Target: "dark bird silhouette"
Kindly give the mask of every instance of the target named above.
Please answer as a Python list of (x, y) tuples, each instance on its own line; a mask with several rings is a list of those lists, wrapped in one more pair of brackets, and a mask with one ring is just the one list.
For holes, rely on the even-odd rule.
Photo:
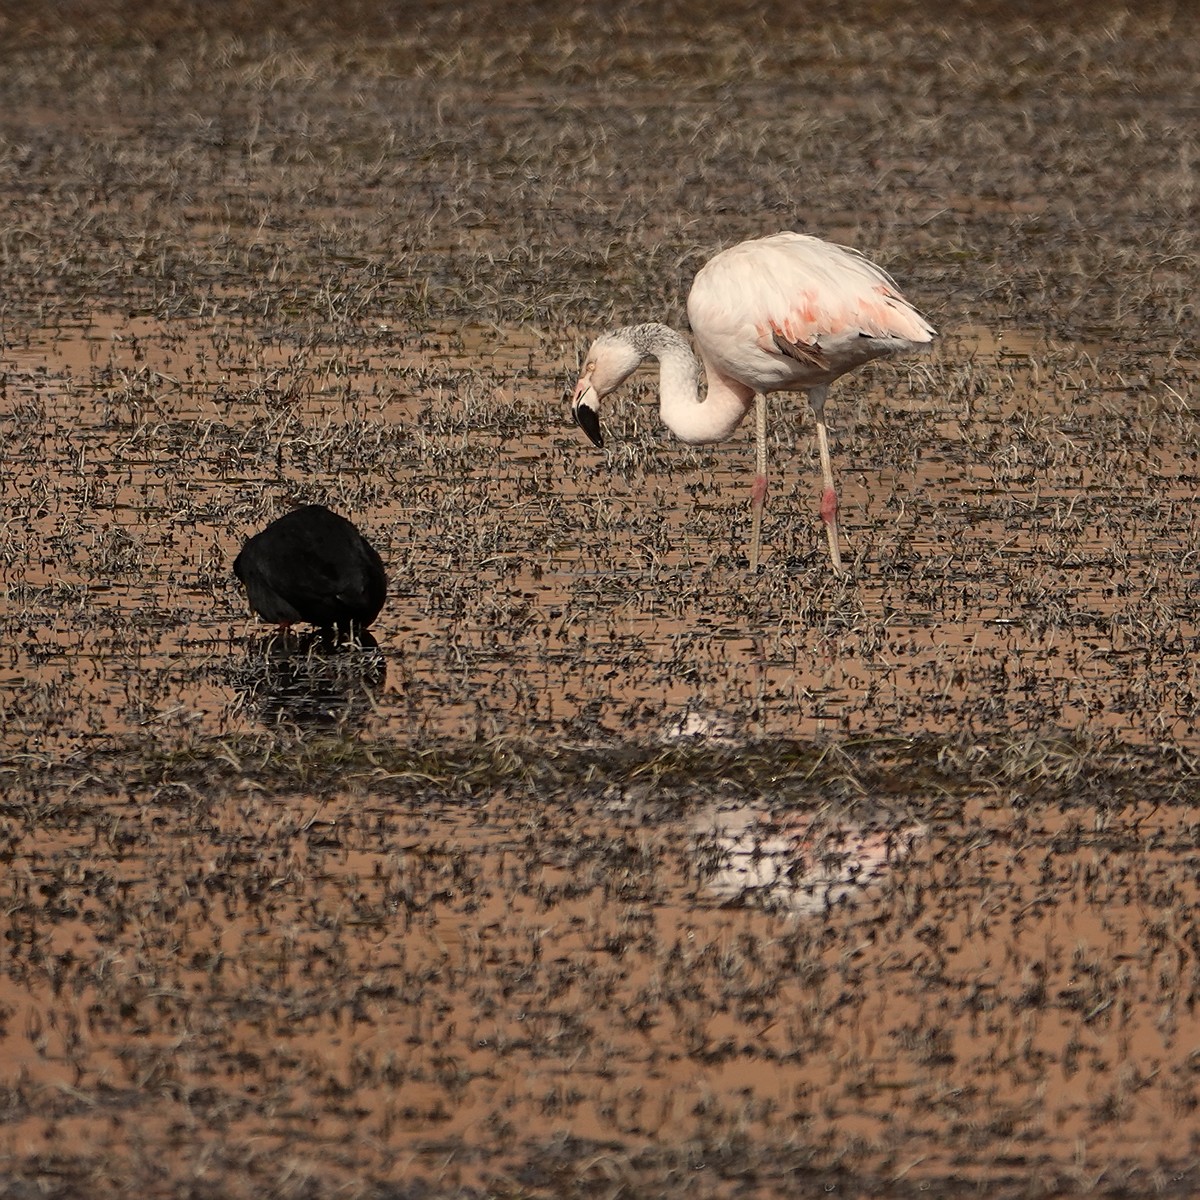
[(247, 541), (232, 566), (235, 574), (245, 587), (252, 609), (265, 620), (287, 627), (302, 620), (318, 627), (325, 635), (363, 631), (378, 616), (386, 598), (387, 580), (380, 556), (349, 520), (320, 505), (307, 505), (288, 512)]

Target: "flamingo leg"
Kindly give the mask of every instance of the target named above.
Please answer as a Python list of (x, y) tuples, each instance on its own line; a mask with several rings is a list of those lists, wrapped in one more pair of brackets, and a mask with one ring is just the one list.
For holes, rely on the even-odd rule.
[(762, 516), (767, 490), (767, 414), (765, 393), (760, 392), (755, 395), (756, 448), (756, 471), (752, 492), (752, 522), (750, 556), (751, 570), (756, 572), (759, 566), (760, 554)]
[(832, 566), (837, 575), (844, 574), (841, 558), (838, 537), (838, 498), (834, 484), (824, 411), (827, 389), (819, 386), (809, 393), (809, 401), (814, 413), (824, 486), (821, 505), (821, 516), (825, 523)]

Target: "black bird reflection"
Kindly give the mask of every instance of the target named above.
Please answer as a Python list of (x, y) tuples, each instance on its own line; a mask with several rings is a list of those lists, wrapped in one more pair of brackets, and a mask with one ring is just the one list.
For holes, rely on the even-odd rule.
[(231, 682), (243, 703), (262, 724), (310, 727), (359, 727), (375, 712), (375, 699), (387, 683), (387, 660), (368, 633), (358, 643), (344, 639), (331, 641), (318, 631), (297, 636), (275, 634), (249, 642), (245, 659), (233, 669)]

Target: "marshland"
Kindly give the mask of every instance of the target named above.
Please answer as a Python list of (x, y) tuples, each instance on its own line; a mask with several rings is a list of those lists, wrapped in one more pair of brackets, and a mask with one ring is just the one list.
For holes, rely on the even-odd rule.
[[(813, 4), (787, 20), (748, 4), (632, 3), (610, 13), (566, 4), (76, 3), (0, 7), (0, 1195), (256, 1197), (1192, 1195), (1200, 1184), (1200, 765), (1200, 563), (1197, 275), (1200, 19), (1185, 6), (867, 3)], [(720, 248), (782, 228), (858, 247), (887, 269), (940, 333), (929, 353), (873, 364), (833, 385), (828, 406), (848, 574), (829, 570), (812, 417), (801, 397), (773, 396), (763, 567), (748, 569), (752, 430), (714, 447), (686, 447), (661, 426), (649, 367), (604, 403), (602, 450), (571, 424), (570, 391), (591, 339), (629, 320), (662, 320), (682, 330), (691, 277)], [(350, 516), (384, 558), (391, 588), (369, 649), (330, 651), (255, 620), (230, 568), (244, 540), (293, 505), (316, 502)]]

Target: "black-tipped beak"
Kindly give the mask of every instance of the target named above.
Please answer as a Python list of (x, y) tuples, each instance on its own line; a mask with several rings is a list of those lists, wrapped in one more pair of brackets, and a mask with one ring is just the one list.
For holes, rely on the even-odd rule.
[(600, 428), (598, 411), (585, 403), (579, 402), (573, 408), (573, 414), (577, 423), (592, 443), (598, 447), (603, 447), (603, 439)]

